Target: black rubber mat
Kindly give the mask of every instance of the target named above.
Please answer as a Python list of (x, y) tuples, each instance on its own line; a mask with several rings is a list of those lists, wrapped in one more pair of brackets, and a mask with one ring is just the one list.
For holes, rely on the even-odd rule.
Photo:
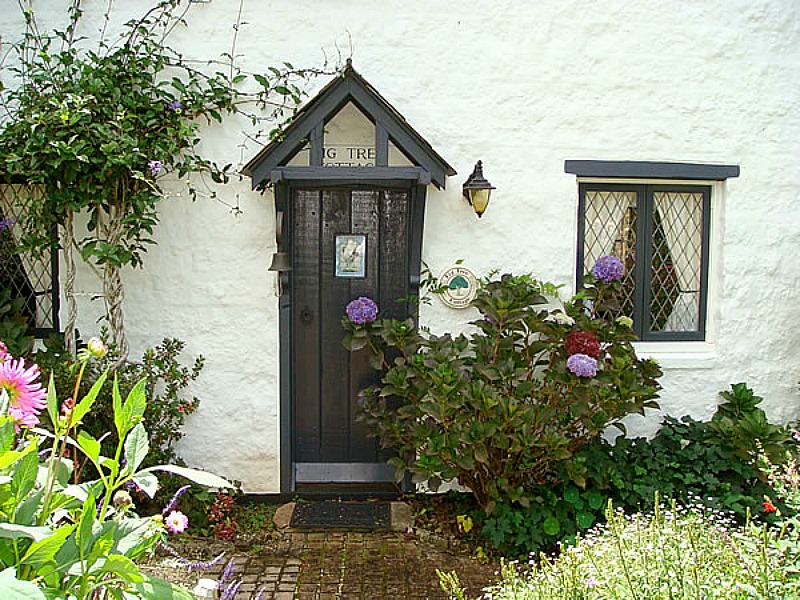
[(352, 529), (375, 530), (389, 530), (391, 523), (390, 503), (386, 502), (355, 502), (313, 501), (296, 503), (290, 523), (292, 528)]

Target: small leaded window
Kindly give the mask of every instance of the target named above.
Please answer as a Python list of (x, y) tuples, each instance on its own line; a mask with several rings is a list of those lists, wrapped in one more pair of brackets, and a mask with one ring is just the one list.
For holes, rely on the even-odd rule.
[(603, 255), (614, 255), (624, 262), (626, 271), (623, 281), (624, 296), (618, 311), (609, 317), (628, 316), (633, 319), (636, 332), (642, 340), (701, 340), (705, 338), (710, 191), (708, 186), (616, 185), (584, 183), (580, 185), (579, 279)]
[(20, 232), (17, 221), (27, 202), (35, 199), (40, 192), (37, 187), (19, 184), (0, 185), (0, 288), (3, 298), (20, 306), (15, 311), (16, 316), (25, 319), (30, 333), (38, 337), (43, 337), (58, 330), (58, 255), (56, 250), (37, 256), (27, 252), (18, 253), (16, 250), (20, 241)]

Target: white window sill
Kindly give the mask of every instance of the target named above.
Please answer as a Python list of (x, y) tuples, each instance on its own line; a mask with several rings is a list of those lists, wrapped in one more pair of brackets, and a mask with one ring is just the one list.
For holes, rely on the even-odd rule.
[(638, 356), (642, 358), (651, 358), (656, 360), (663, 369), (713, 369), (717, 364), (718, 353), (714, 344), (706, 342), (637, 342), (633, 344)]

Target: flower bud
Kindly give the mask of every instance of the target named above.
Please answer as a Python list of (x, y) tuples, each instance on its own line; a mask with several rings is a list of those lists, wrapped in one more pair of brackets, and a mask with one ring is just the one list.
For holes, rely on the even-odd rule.
[(92, 355), (96, 358), (103, 358), (108, 352), (108, 347), (100, 339), (96, 337), (92, 337), (87, 344), (87, 348)]
[(112, 501), (115, 507), (125, 509), (133, 504), (132, 498), (128, 492), (124, 490), (118, 490), (114, 495)]
[(626, 316), (621, 316), (616, 318), (616, 322), (621, 325), (628, 328), (632, 328), (633, 326), (633, 321), (630, 317)]

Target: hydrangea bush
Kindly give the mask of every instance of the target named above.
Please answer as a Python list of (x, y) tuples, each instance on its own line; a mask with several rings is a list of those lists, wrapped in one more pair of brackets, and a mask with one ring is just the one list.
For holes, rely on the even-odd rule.
[(490, 514), (497, 502), (530, 504), (528, 491), (538, 485), (554, 481), (576, 451), (598, 436), (609, 425), (620, 426), (625, 415), (657, 407), (659, 367), (654, 362), (637, 358), (631, 343), (636, 337), (626, 322), (604, 320), (610, 306), (619, 301), (620, 260), (603, 256), (593, 274), (586, 276), (584, 289), (561, 307), (552, 309), (531, 278), (508, 275), (484, 281), (473, 304), (481, 314), (471, 333), (455, 336), (419, 332), (412, 318), (404, 321), (374, 317), (362, 310), (364, 298), (352, 302), (342, 323), (348, 332), (343, 344), (352, 351), (371, 348), (373, 366), (383, 371), (380, 385), (362, 391), (363, 416), (384, 447), (393, 448), (398, 454), (392, 460), (400, 480), (408, 473), (435, 490), (443, 480), (455, 480), (472, 492), (480, 506)]

